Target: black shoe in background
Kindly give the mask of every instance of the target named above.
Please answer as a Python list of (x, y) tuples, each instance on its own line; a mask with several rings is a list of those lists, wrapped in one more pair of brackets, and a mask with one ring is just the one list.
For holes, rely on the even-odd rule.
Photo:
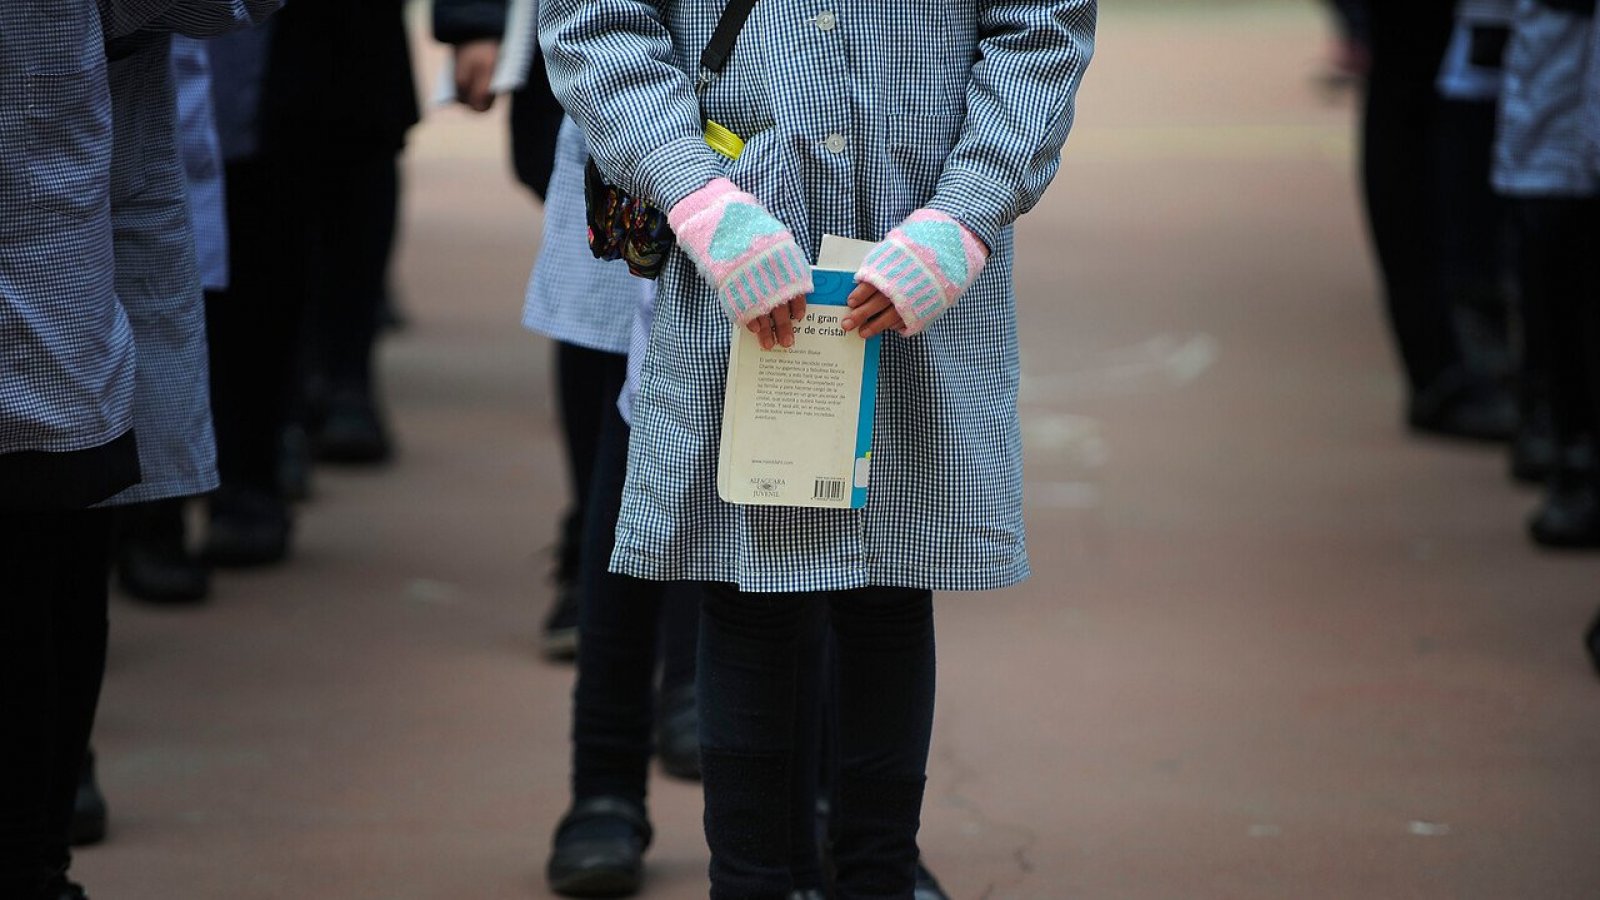
[(1587, 444), (1581, 447), (1569, 448), (1557, 469), (1553, 471), (1547, 481), (1544, 499), (1529, 520), (1529, 533), (1534, 542), (1544, 547), (1571, 549), (1600, 548), (1600, 470), (1596, 469), (1592, 452)]
[(291, 529), (290, 513), (286, 501), (246, 487), (225, 487), (214, 494), (210, 502), (208, 535), (202, 555), (211, 564), (224, 567), (246, 567), (272, 565), (283, 562), (288, 557)]
[(1588, 654), (1598, 676), (1600, 674), (1600, 614), (1598, 614), (1588, 629), (1585, 640)]
[(312, 456), (310, 440), (303, 425), (296, 423), (285, 428), (280, 439), (282, 447), (278, 465), (278, 482), (281, 495), (288, 502), (301, 502), (310, 499), (312, 492)]
[(47, 900), (90, 900), (84, 889), (81, 885), (68, 879), (64, 872), (53, 875), (46, 881), (42, 892), (38, 896)]
[(653, 833), (643, 810), (636, 805), (619, 797), (601, 796), (578, 802), (563, 818), (554, 837), (552, 853), (547, 866), (547, 878), (551, 891), (567, 897), (627, 897), (637, 892), (642, 882), (643, 854), (651, 842)]
[(187, 550), (184, 532), (182, 500), (164, 500), (124, 507), (117, 510), (117, 527), (115, 565), (118, 581), (124, 592), (137, 599), (158, 604), (191, 604), (203, 601), (209, 593), (209, 568)]
[(324, 400), (312, 438), (316, 458), (321, 461), (349, 465), (377, 465), (388, 462), (393, 457), (393, 447), (388, 430), (370, 391), (359, 388), (346, 387), (330, 391)]
[(1531, 484), (1542, 483), (1550, 477), (1556, 467), (1558, 447), (1547, 407), (1542, 415), (1523, 421), (1512, 440), (1510, 450), (1510, 474), (1514, 481)]
[(563, 662), (575, 660), (578, 652), (579, 636), (580, 594), (575, 582), (557, 582), (555, 603), (547, 614), (542, 627), (542, 654), (549, 660)]
[(70, 842), (72, 846), (87, 846), (100, 843), (106, 838), (108, 827), (108, 810), (106, 800), (98, 785), (95, 773), (95, 758), (92, 750), (86, 754), (81, 770), (70, 827)]
[(1411, 399), (1407, 412), (1407, 424), (1414, 431), (1429, 435), (1466, 440), (1500, 442), (1510, 440), (1518, 427), (1518, 414), (1512, 392), (1503, 386), (1480, 379), (1474, 379), (1461, 375), (1445, 375)]
[(698, 711), (693, 683), (665, 689), (658, 699), (657, 710), (656, 751), (663, 772), (678, 779), (696, 781), (701, 778), (698, 729)]

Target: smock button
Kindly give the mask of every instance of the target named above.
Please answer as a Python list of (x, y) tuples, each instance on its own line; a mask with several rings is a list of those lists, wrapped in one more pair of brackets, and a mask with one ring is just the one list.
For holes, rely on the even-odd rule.
[(823, 11), (812, 20), (816, 27), (820, 30), (825, 32), (830, 31), (837, 25), (837, 19), (835, 14), (831, 11)]
[(828, 151), (837, 154), (843, 153), (847, 147), (847, 139), (841, 134), (834, 133), (827, 136), (824, 142), (824, 145)]

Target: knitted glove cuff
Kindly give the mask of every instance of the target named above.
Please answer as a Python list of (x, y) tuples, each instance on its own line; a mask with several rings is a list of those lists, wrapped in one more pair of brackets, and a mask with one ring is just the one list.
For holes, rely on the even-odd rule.
[(910, 336), (920, 333), (940, 314), (953, 305), (975, 281), (986, 263), (989, 253), (983, 242), (957, 220), (941, 212), (924, 209), (916, 211), (871, 250), (856, 277), (857, 281), (868, 283), (889, 298), (905, 323), (899, 333)]
[(716, 291), (731, 319), (743, 324), (813, 290), (810, 264), (789, 230), (763, 207), (756, 197), (740, 190), (727, 178), (718, 178), (685, 197), (668, 212), (668, 220), (681, 246)]

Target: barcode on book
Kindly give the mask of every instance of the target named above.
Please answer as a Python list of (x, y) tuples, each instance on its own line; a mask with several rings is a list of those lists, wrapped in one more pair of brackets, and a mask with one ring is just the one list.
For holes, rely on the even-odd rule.
[(843, 500), (845, 495), (845, 479), (833, 479), (816, 479), (815, 484), (814, 500), (839, 501)]

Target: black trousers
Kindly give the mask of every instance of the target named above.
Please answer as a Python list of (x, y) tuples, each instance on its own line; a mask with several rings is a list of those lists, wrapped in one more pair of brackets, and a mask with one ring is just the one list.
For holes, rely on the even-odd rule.
[(803, 679), (820, 685), (822, 670), (801, 672), (800, 655), (819, 604), (826, 604), (837, 651), (838, 776), (832, 826), (837, 898), (911, 898), (914, 887), (921, 802), (933, 718), (935, 662), (931, 592), (883, 588), (805, 594), (746, 594), (729, 585), (707, 584), (702, 608), (698, 674), (706, 834), (711, 853), (711, 898), (786, 898), (794, 886), (794, 822), (795, 765), (816, 766), (814, 753), (798, 759), (796, 747), (815, 738), (795, 731)]
[(694, 683), (700, 586), (649, 581), (608, 572), (626, 473), (629, 430), (614, 405), (626, 375), (626, 357), (614, 354), (575, 353), (563, 346), (563, 353), (595, 364), (590, 388), (601, 405), (589, 410), (601, 424), (593, 455), (587, 455), (592, 483), (587, 491), (582, 552), (582, 594), (573, 722), (573, 791), (576, 802), (598, 796), (618, 796), (644, 807), (654, 721), (656, 675), (659, 662), (662, 690)]
[(377, 143), (369, 148), (350, 148), (330, 158), (306, 160), (300, 169), (310, 182), (308, 207), (302, 210), (308, 258), (307, 360), (312, 374), (330, 390), (369, 391), (373, 380), (373, 362), (382, 311), (387, 301), (389, 265), (396, 236), (400, 187), (397, 151)]
[(1454, 3), (1449, 0), (1410, 0), (1404, 3), (1369, 4), (1372, 63), (1364, 111), (1362, 171), (1368, 217), (1383, 284), (1388, 315), (1411, 394), (1421, 393), (1447, 376), (1459, 378), (1472, 362), (1465, 358), (1457, 323), (1457, 307), (1464, 285), (1485, 282), (1484, 267), (1494, 265), (1499, 255), (1480, 249), (1494, 240), (1500, 227), (1486, 176), (1492, 120), (1490, 110), (1441, 100), (1434, 85), (1453, 25)]
[(1600, 429), (1600, 198), (1549, 198), (1515, 200), (1519, 253), (1518, 268), (1528, 345), (1527, 362), (1548, 392), (1552, 424), (1559, 446), (1569, 449), (1585, 441), (1595, 440)]
[(111, 519), (107, 510), (0, 515), (0, 676), (0, 824), (0, 897), (28, 900), (40, 896), (46, 879), (65, 870), (69, 862), (68, 835), (79, 773), (86, 753), (104, 671), (107, 636), (107, 570)]
[(226, 165), (230, 271), (230, 287), (224, 292), (207, 294), (206, 305), (210, 359), (211, 393), (221, 479), (225, 488), (239, 486), (277, 497), (282, 435), (296, 394), (297, 357), (307, 292), (307, 254), (302, 209), (308, 186), (300, 169), (281, 157), (267, 156)]
[[(602, 430), (610, 415), (616, 415), (615, 404), (626, 375), (627, 356), (558, 341), (555, 345), (554, 375), (573, 502), (564, 519), (559, 563), (561, 576), (578, 577), (584, 539), (584, 516), (595, 480), (595, 465)], [(626, 440), (624, 436), (623, 461), (625, 467)], [(620, 493), (621, 486), (618, 480), (616, 488)]]

